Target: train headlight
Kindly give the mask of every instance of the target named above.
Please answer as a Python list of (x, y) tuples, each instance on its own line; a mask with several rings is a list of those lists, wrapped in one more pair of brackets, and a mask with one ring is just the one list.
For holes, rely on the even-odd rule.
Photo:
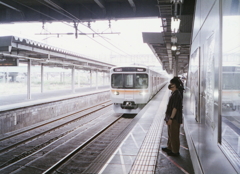
[(119, 92), (117, 91), (114, 92), (115, 95), (119, 95)]
[(144, 91), (140, 92), (140, 94), (141, 95), (145, 96), (147, 94), (145, 93), (147, 92)]

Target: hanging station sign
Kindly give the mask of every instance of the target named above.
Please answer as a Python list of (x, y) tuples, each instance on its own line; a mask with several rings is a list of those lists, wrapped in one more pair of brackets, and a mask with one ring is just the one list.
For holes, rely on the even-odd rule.
[(0, 56), (0, 66), (18, 66), (19, 61), (18, 60), (17, 58), (1, 58)]

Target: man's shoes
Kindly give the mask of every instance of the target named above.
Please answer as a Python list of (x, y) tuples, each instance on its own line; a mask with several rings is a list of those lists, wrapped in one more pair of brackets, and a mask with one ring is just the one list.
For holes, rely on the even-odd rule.
[(178, 152), (179, 153), (167, 152), (167, 155), (170, 156), (179, 156), (181, 154)]
[(163, 151), (167, 153), (172, 152), (171, 150), (166, 147), (163, 147), (162, 150)]

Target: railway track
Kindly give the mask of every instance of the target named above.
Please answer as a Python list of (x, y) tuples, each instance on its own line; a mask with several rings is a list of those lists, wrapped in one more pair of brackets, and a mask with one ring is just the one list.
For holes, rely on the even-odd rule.
[[(120, 119), (120, 115), (113, 113), (110, 101), (93, 107), (80, 112), (65, 116), (37, 126), (17, 132), (8, 136), (2, 137), (0, 139), (0, 173), (48, 173), (54, 171), (55, 167), (61, 166), (63, 161), (67, 160), (75, 153), (85, 147), (103, 132)], [(36, 163), (45, 167), (28, 167)]]
[[(4, 140), (9, 139), (13, 137), (15, 137), (19, 135), (30, 131), (44, 126), (53, 123), (57, 122), (57, 121), (65, 119), (70, 117), (75, 114), (83, 114), (88, 112), (89, 114), (92, 111), (96, 111), (102, 109), (100, 108), (108, 106), (112, 104), (109, 99), (109, 101), (103, 103), (90, 107), (83, 109), (80, 111), (76, 112), (72, 114), (69, 114), (55, 118), (51, 120), (47, 120), (46, 122), (41, 122), (40, 124), (36, 124), (31, 127), (27, 127), (26, 129), (23, 129), (19, 131), (14, 131), (11, 133), (6, 133), (4, 136), (0, 137), (0, 142)], [(0, 152), (1, 154), (1, 150)]]
[[(48, 174), (55, 173), (53, 174), (64, 173), (84, 173), (91, 168), (91, 164), (95, 166), (100, 165), (94, 163), (97, 158), (101, 155), (106, 155), (104, 149), (105, 149), (110, 146), (114, 139), (119, 136), (126, 127), (131, 123), (132, 119), (127, 119), (122, 117), (118, 117), (120, 118), (116, 120), (111, 124), (103, 129), (97, 134), (93, 137), (91, 138), (83, 144), (78, 147), (64, 157), (55, 164), (45, 171), (44, 170), (43, 174)], [(111, 153), (116, 149), (114, 148), (109, 147), (112, 151)], [(104, 161), (100, 161), (102, 162), (100, 166), (104, 165)], [(109, 149), (108, 152), (109, 153)]]

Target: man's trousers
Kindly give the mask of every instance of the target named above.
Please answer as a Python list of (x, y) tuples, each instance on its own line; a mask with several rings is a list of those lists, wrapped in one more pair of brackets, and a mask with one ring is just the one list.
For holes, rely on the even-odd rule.
[(167, 144), (168, 148), (169, 149), (174, 153), (179, 153), (180, 147), (180, 136), (179, 138), (180, 130), (180, 124), (176, 121), (178, 120), (172, 120), (172, 124), (170, 125), (168, 125), (168, 140)]

